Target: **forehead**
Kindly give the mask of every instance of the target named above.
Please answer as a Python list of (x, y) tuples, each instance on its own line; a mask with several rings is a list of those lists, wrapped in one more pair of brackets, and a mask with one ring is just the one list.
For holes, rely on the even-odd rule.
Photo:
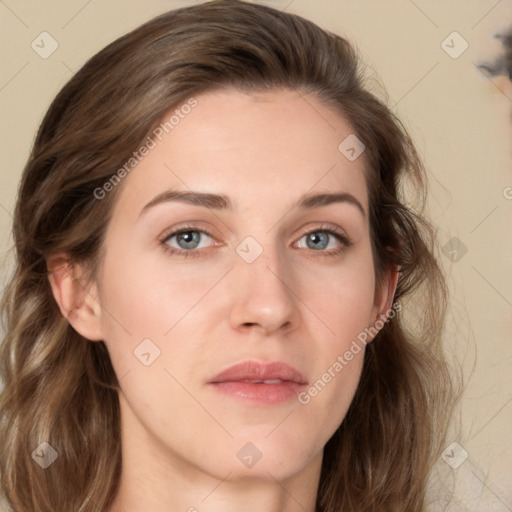
[(125, 180), (119, 201), (128, 205), (131, 211), (165, 189), (175, 188), (197, 190), (228, 195), (235, 206), (288, 207), (294, 200), (308, 192), (347, 192), (355, 195), (367, 211), (367, 193), (364, 175), (364, 155), (351, 162), (339, 148), (341, 142), (354, 135), (354, 130), (346, 119), (312, 95), (306, 95), (290, 90), (275, 90), (248, 94), (237, 90), (229, 89), (201, 94), (195, 97), (195, 107), (182, 109), (177, 105), (163, 117), (158, 137), (152, 136), (155, 145), (140, 161)]

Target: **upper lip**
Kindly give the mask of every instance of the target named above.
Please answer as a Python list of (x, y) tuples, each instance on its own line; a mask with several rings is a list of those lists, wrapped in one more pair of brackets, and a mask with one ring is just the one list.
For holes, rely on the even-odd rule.
[(264, 363), (256, 361), (244, 361), (228, 368), (209, 380), (208, 383), (214, 383), (240, 381), (262, 382), (268, 380), (277, 380), (302, 384), (307, 384), (307, 380), (305, 376), (292, 366), (283, 362), (278, 362)]

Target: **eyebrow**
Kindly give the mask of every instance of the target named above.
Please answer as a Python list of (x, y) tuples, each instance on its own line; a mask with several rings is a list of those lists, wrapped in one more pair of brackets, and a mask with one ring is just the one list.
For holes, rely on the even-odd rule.
[[(217, 210), (233, 210), (233, 204), (228, 196), (221, 194), (217, 194), (194, 191), (168, 190), (156, 196), (143, 207), (139, 216), (141, 216), (150, 209), (160, 204), (175, 201)], [(341, 193), (325, 193), (305, 195), (301, 197), (296, 206), (301, 209), (312, 209), (336, 203), (347, 203), (355, 206), (365, 218), (366, 213), (362, 205), (356, 197), (349, 193), (343, 192)]]
[(306, 195), (302, 197), (298, 204), (299, 208), (306, 209), (310, 209), (329, 205), (335, 203), (347, 203), (355, 206), (359, 210), (363, 217), (367, 217), (365, 211), (362, 205), (356, 197), (349, 193), (344, 192), (342, 193), (324, 193), (312, 195)]

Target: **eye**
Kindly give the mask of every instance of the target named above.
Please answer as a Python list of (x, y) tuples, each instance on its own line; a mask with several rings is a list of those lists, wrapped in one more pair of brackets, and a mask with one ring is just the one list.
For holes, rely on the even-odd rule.
[[(214, 238), (205, 231), (192, 226), (184, 226), (167, 234), (160, 239), (160, 243), (165, 251), (175, 255), (186, 257), (193, 257), (200, 256), (206, 248), (215, 245), (223, 245), (214, 241)], [(324, 256), (335, 256), (351, 245), (350, 241), (343, 233), (338, 231), (338, 227), (329, 225), (329, 227), (321, 227), (304, 233), (294, 245), (301, 249), (309, 249), (318, 253)]]
[(161, 242), (164, 247), (164, 249), (173, 253), (178, 253), (187, 256), (191, 255), (198, 249), (202, 249), (208, 247), (211, 243), (213, 239), (209, 234), (202, 230), (195, 228), (188, 228), (186, 227), (173, 232), (165, 237)]
[(350, 242), (346, 236), (338, 232), (333, 228), (323, 228), (310, 231), (304, 234), (297, 243), (297, 247), (310, 249), (314, 251), (324, 252), (332, 255), (337, 254), (350, 245)]

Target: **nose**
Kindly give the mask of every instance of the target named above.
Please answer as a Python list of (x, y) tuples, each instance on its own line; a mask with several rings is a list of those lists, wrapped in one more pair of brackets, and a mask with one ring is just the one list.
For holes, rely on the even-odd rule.
[(290, 271), (282, 262), (277, 254), (271, 255), (269, 250), (265, 250), (263, 254), (254, 262), (248, 263), (240, 259), (236, 264), (232, 275), (235, 285), (235, 289), (231, 306), (230, 323), (232, 328), (241, 332), (258, 331), (262, 334), (268, 336), (278, 332), (287, 332), (299, 326), (301, 317), (297, 303), (299, 299), (296, 293)]

